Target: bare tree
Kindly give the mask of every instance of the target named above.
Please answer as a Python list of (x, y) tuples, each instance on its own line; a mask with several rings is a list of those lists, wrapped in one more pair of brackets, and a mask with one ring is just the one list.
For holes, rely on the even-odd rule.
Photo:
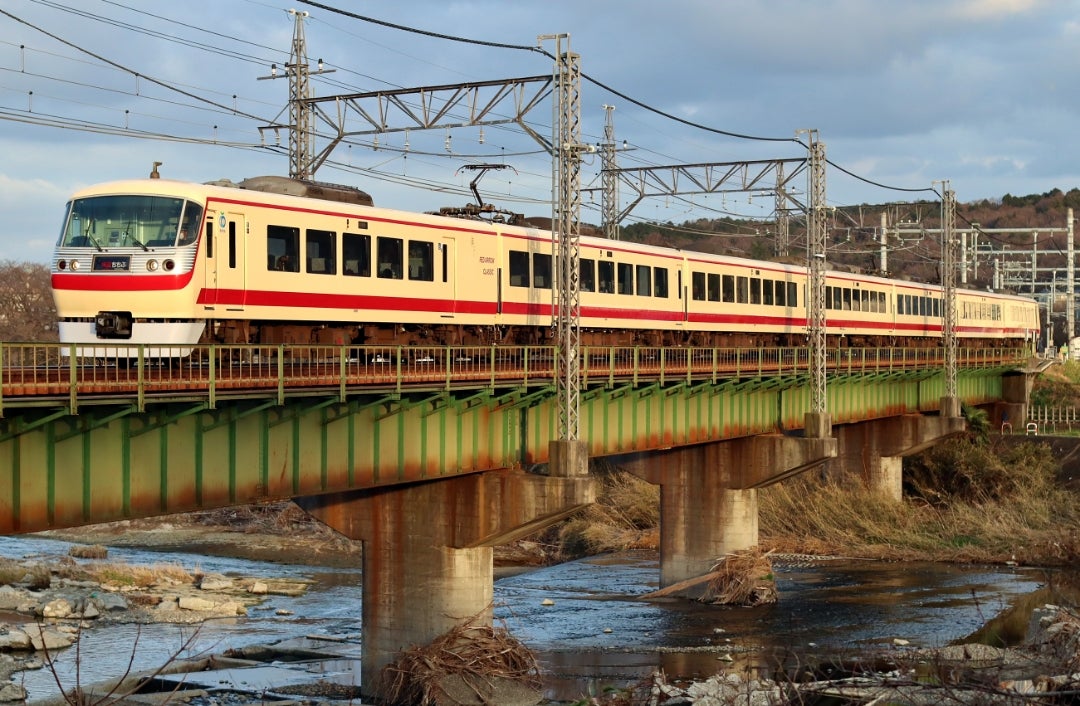
[(0, 262), (0, 342), (57, 342), (57, 316), (51, 290), (49, 266), (45, 264), (4, 260)]

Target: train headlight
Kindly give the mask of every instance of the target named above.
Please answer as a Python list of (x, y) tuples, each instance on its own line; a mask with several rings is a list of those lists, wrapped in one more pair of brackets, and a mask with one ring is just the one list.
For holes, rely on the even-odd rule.
[(166, 271), (172, 271), (175, 267), (175, 263), (172, 259), (167, 259), (163, 261), (163, 266)]
[(152, 272), (157, 270), (159, 265), (157, 260), (153, 259), (147, 260), (146, 266), (147, 270)]
[(64, 260), (59, 260), (57, 263), (57, 268), (58, 270), (62, 270), (66, 269), (68, 263)]
[(79, 262), (76, 260), (72, 260), (70, 263), (70, 269), (73, 271), (80, 269)]

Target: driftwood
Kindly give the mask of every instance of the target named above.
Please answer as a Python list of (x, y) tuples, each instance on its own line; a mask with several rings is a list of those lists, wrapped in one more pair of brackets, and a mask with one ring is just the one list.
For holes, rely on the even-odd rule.
[[(401, 653), (397, 660), (385, 667), (383, 673), (384, 696), (387, 703), (415, 706), (432, 706), (448, 703), (499, 703), (492, 700), (500, 689), (497, 685), (510, 683), (538, 691), (543, 687), (539, 665), (532, 651), (502, 628), (475, 624), (471, 618), (425, 646), (413, 646)], [(455, 690), (471, 692), (467, 700), (446, 691), (451, 682)]]
[(713, 567), (710, 580), (700, 601), (715, 604), (753, 606), (776, 603), (778, 596), (770, 558), (771, 552), (763, 552), (756, 547), (732, 553), (724, 557)]

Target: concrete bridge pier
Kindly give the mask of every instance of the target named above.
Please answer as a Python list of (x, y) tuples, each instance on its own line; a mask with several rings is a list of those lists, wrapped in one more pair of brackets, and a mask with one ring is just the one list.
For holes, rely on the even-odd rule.
[(791, 437), (775, 434), (710, 443), (611, 459), (618, 465), (648, 482), (660, 485), (660, 586), (664, 587), (708, 573), (719, 557), (758, 544), (758, 518), (757, 489), (804, 471), (836, 455), (836, 439)]
[(560, 478), (509, 471), (494, 471), (388, 488), (297, 498), (297, 504), (343, 535), (363, 541), (361, 687), (366, 696), (380, 697), (382, 689), (381, 672), (406, 647), (427, 644), (465, 621), (491, 625), (493, 588), (492, 547), (537, 531), (596, 500), (593, 479), (586, 477)]
[(929, 416), (913, 414), (839, 426), (835, 429), (839, 444), (839, 454), (829, 470), (845, 478), (860, 478), (870, 488), (875, 489), (897, 500), (902, 498), (902, 458), (923, 451), (944, 438), (966, 430), (966, 421), (959, 414), (959, 404), (951, 405), (943, 398), (943, 411), (956, 411), (956, 416)]

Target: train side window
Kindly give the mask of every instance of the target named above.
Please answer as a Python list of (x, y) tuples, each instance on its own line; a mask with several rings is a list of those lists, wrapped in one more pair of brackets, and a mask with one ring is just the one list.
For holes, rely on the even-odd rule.
[(749, 279), (750, 287), (750, 304), (760, 305), (762, 303), (761, 288), (761, 279), (755, 277)]
[(721, 277), (719, 274), (709, 273), (707, 277), (707, 297), (709, 301), (717, 302), (721, 301)]
[(652, 268), (647, 265), (636, 265), (636, 294), (639, 296), (650, 296), (652, 288)]
[(615, 289), (615, 272), (614, 263), (610, 261), (602, 260), (597, 262), (599, 285), (598, 291), (601, 293), (614, 293)]
[(379, 278), (399, 280), (403, 278), (404, 239), (379, 236), (376, 240), (377, 264), (376, 272)]
[(653, 296), (660, 298), (669, 298), (669, 273), (667, 268), (657, 267), (654, 271), (654, 283)]
[(530, 279), (529, 256), (527, 252), (511, 250), (509, 253), (509, 266), (510, 286), (521, 287), (530, 287)]
[(762, 303), (770, 306), (774, 304), (774, 281), (766, 279), (762, 281)]
[(580, 290), (584, 292), (594, 292), (596, 283), (595, 276), (595, 261), (592, 259), (581, 259), (579, 262), (580, 272), (579, 276), (580, 286)]
[(736, 297), (737, 303), (745, 304), (748, 303), (749, 297), (749, 286), (748, 277), (742, 276), (736, 277)]
[(852, 303), (851, 310), (856, 311), (862, 311), (861, 303), (861, 299), (860, 290), (856, 289), (851, 289), (852, 297)]
[(888, 313), (888, 305), (887, 298), (885, 292), (878, 292), (879, 307), (880, 313)]
[(299, 272), (299, 247), (300, 233), (299, 228), (269, 225), (267, 229), (268, 270), (272, 270), (292, 272)]
[(848, 288), (839, 288), (841, 295), (841, 303), (840, 310), (851, 310), (851, 290)]
[(449, 269), (451, 256), (449, 243), (440, 243), (438, 247), (442, 257), (442, 282), (447, 283), (449, 280)]
[(418, 281), (434, 281), (434, 244), (429, 241), (418, 241), (410, 240), (408, 244), (408, 279)]
[(533, 286), (537, 288), (543, 288), (550, 289), (552, 285), (552, 256), (544, 253), (533, 253)]
[(332, 275), (336, 273), (336, 233), (331, 231), (307, 229), (306, 234), (306, 264), (307, 272), (315, 274), (325, 274)]
[(866, 312), (870, 312), (870, 292), (867, 290), (861, 290), (862, 311)]
[(207, 219), (205, 227), (205, 231), (206, 254), (207, 258), (214, 258), (214, 253), (213, 245), (214, 241), (214, 227), (212, 219)]
[(833, 303), (833, 287), (829, 286), (826, 286), (825, 291), (825, 306), (826, 310), (834, 308)]
[(734, 275), (726, 275), (722, 275), (722, 288), (721, 286), (722, 301), (726, 303), (735, 303), (735, 279)]
[(706, 297), (705, 294), (705, 279), (706, 281), (705, 273), (701, 272), (692, 272), (692, 300), (704, 301)]
[(775, 304), (778, 306), (787, 306), (786, 301), (786, 293), (787, 289), (785, 281), (775, 281)]
[(633, 282), (633, 265), (626, 263), (617, 263), (617, 290), (619, 294), (624, 294), (629, 295), (634, 293)]
[(787, 305), (790, 307), (798, 307), (798, 285), (794, 282), (787, 282)]
[(354, 276), (371, 277), (371, 239), (369, 235), (360, 234), (342, 233), (343, 272), (347, 276)]

